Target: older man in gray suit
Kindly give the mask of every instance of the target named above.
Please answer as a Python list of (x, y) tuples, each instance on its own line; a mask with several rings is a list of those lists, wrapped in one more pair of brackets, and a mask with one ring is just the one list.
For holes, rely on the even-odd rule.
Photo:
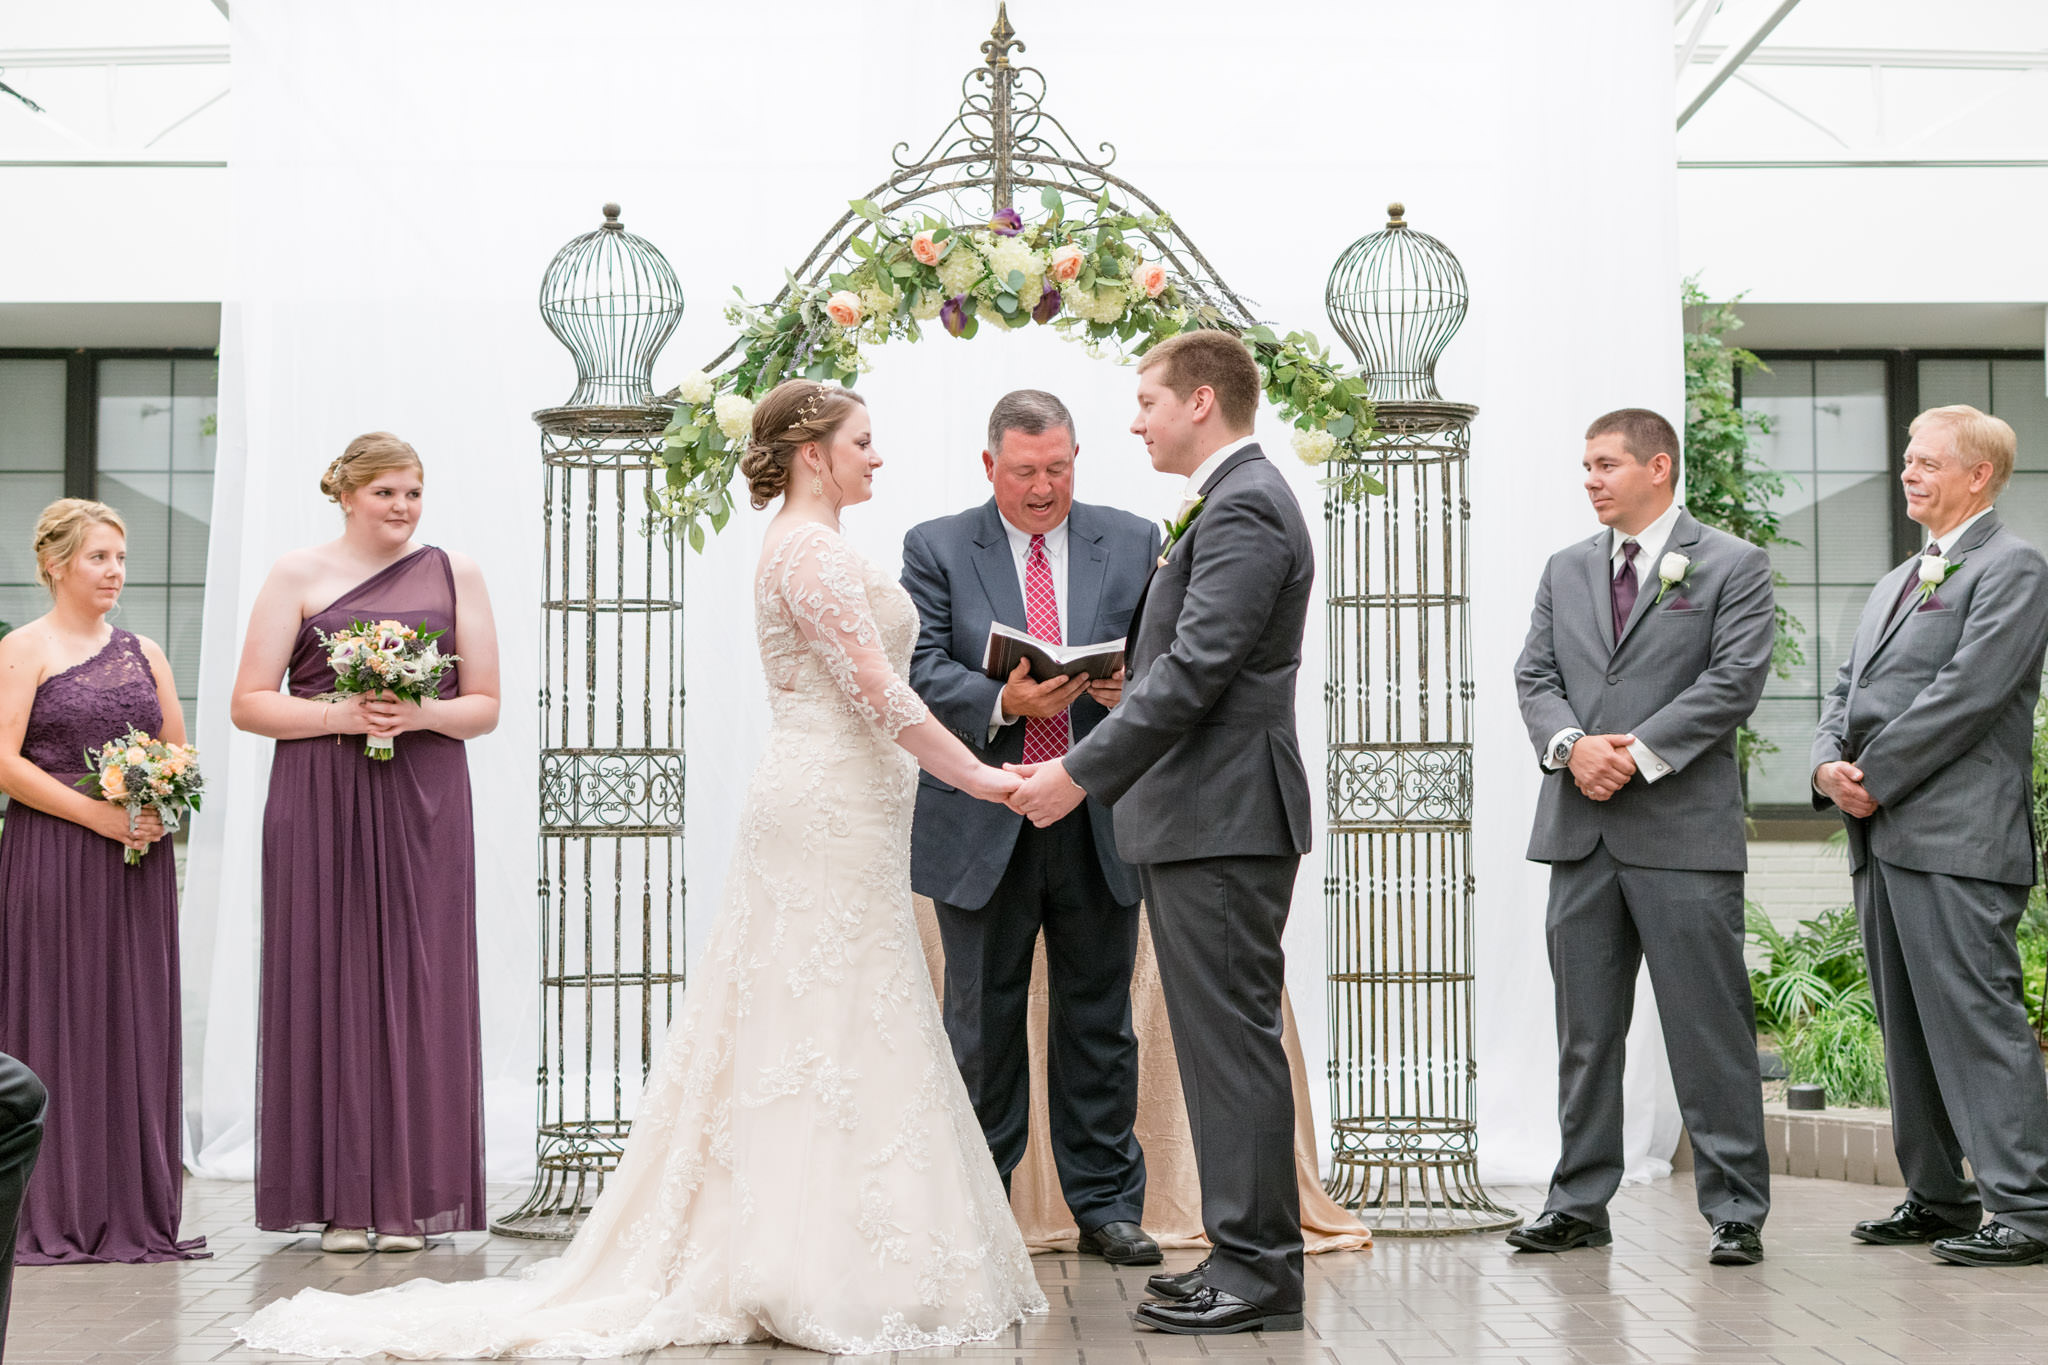
[(1292, 1091), (1280, 1028), (1285, 959), (1280, 945), (1300, 859), (1310, 846), (1310, 795), (1295, 733), (1295, 683), (1313, 576), (1312, 542), (1294, 495), (1251, 437), (1261, 378), (1247, 347), (1227, 333), (1203, 330), (1170, 337), (1140, 360), (1136, 433), (1145, 440), (1155, 469), (1188, 477), (1175, 529), (1134, 615), (1129, 685), (1118, 707), (1062, 760), (1032, 766), (1010, 803), (1041, 825), (1061, 818), (1086, 796), (1113, 805), (1118, 850), (1139, 868), (1190, 1120), (1211, 1256), (1193, 1272), (1151, 1277), (1150, 1288), (1164, 1301), (1140, 1305), (1138, 1323), (1179, 1335), (1301, 1329), (1303, 1246), (1294, 1169)]
[[(1048, 964), (1047, 1098), (1052, 1154), (1083, 1251), (1119, 1264), (1157, 1264), (1160, 1249), (1141, 1227), (1146, 1167), (1135, 1133), (1138, 1059), (1129, 992), (1138, 935), (1137, 874), (1116, 852), (1108, 808), (1093, 801), (1046, 830), (1031, 828), (1017, 813), (920, 774), (912, 834), (912, 887), (933, 900), (945, 951), (944, 1025), (997, 1168), (1006, 1184), (1028, 1145), (1030, 1102), (1026, 1023), (1035, 946), (1042, 929)], [(1123, 636), (1160, 544), (1159, 532), (1132, 514), (1073, 500), (1077, 446), (1069, 410), (1052, 393), (1021, 389), (1002, 398), (991, 413), (983, 459), (994, 497), (977, 508), (915, 526), (905, 537), (902, 580), (922, 621), (909, 680), (934, 713), (991, 764), (1057, 757), (1096, 726), (1120, 694), (1121, 682), (1030, 678), (1025, 664), (1005, 682), (986, 677), (981, 665), (992, 621), (1059, 643), (1094, 643)]]
[(2010, 426), (1967, 405), (1929, 409), (1913, 422), (1902, 475), (1910, 517), (1931, 534), (1924, 553), (1893, 570), (1873, 590), (1822, 716), (1812, 753), (1815, 805), (1839, 807), (1847, 826), (1854, 892), (1885, 1046), (1896, 1150), (1909, 1194), (1889, 1217), (1856, 1224), (1854, 1237), (1880, 1246), (1931, 1242), (1934, 1256), (1959, 1265), (2014, 1266), (2048, 1261), (2048, 1083), (2023, 1003), (2015, 929), (2038, 871), (2031, 818), (2033, 716), (2048, 637), (2048, 561), (2002, 525), (1992, 505), (2012, 474), (2017, 442)]
[(1611, 1242), (1607, 1206), (1623, 1175), (1623, 1057), (1639, 965), (1647, 959), (1680, 1104), (1694, 1150), (1698, 1205), (1712, 1228), (1708, 1258), (1716, 1264), (1751, 1264), (1763, 1258), (1760, 1230), (1770, 1203), (1751, 993), (1743, 959), (1745, 832), (1735, 733), (1755, 708), (1768, 672), (1774, 627), (1772, 572), (1763, 550), (1697, 522), (1675, 502), (1677, 434), (1661, 415), (1625, 408), (1595, 420), (1585, 436), (1585, 487), (1603, 531), (1554, 555), (1545, 570), (1516, 675), (1522, 713), (1545, 774), (1527, 857), (1551, 865), (1546, 933), (1556, 994), (1562, 1150), (1543, 1215), (1506, 1239), (1525, 1252), (1556, 1252)]

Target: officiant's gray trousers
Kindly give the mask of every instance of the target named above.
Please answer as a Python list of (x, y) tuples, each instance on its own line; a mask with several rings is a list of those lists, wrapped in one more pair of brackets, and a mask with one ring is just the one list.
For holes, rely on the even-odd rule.
[(1281, 943), (1300, 859), (1292, 855), (1224, 857), (1145, 865), (1139, 868), (1184, 1094), (1199, 1177), (1204, 1228), (1212, 1247), (1204, 1282), (1274, 1312), (1299, 1312), (1303, 1301), (1301, 1227), (1295, 1167), (1293, 1093), (1282, 1033), (1283, 954)]
[(1693, 1151), (1697, 1204), (1710, 1225), (1730, 1220), (1762, 1226), (1769, 1208), (1769, 1163), (1764, 1132), (1752, 993), (1743, 957), (1744, 907), (1742, 873), (1637, 867), (1616, 861), (1602, 841), (1587, 858), (1551, 864), (1546, 934), (1554, 985), (1559, 1053), (1560, 1159), (1545, 1208), (1606, 1227), (1608, 1203), (1623, 1177), (1623, 1082), (1626, 1042), (1639, 966), (1647, 960), (1677, 1096)]
[(48, 1093), (30, 1068), (13, 1057), (0, 1053), (0, 1355), (3, 1355), (14, 1265), (17, 1224), (25, 1190), (40, 1147)]
[[(2048, 1242), (2048, 1081), (2024, 1004), (2016, 933), (2028, 887), (1910, 870), (1871, 857), (1851, 879), (1884, 1041), (1896, 1152), (1909, 1192), (1954, 1224), (1976, 1227), (1982, 1210), (2030, 1237)], [(1967, 1156), (1976, 1182), (1964, 1178), (1961, 1162)]]

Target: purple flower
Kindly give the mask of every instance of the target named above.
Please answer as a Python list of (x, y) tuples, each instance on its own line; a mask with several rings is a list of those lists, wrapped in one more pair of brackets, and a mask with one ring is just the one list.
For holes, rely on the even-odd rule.
[(967, 295), (963, 292), (945, 301), (940, 310), (939, 317), (942, 324), (951, 336), (958, 337), (962, 335), (966, 327), (968, 319), (967, 304)]
[(1061, 310), (1061, 293), (1048, 282), (1043, 288), (1040, 298), (1032, 311), (1031, 316), (1036, 323), (1043, 324), (1050, 322)]
[(1004, 208), (995, 215), (990, 224), (992, 231), (998, 236), (1014, 236), (1022, 231), (1023, 221), (1019, 212), (1014, 208)]

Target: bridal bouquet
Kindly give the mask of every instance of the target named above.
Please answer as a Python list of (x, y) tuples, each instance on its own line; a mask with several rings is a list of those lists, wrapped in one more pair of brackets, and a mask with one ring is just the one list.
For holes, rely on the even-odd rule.
[[(336, 702), (355, 694), (380, 692), (414, 704), (437, 694), (439, 681), (459, 660), (459, 655), (441, 654), (435, 641), (446, 632), (406, 626), (390, 619), (374, 622), (352, 621), (346, 629), (330, 634), (316, 630), (328, 652), (328, 661), (336, 679), (336, 688), (321, 699)], [(373, 736), (366, 739), (365, 756), (386, 762), (393, 757), (394, 738)]]
[[(94, 796), (126, 807), (132, 831), (137, 816), (145, 807), (155, 810), (167, 832), (179, 830), (184, 812), (200, 810), (204, 782), (194, 746), (164, 742), (132, 727), (123, 735), (84, 755), (92, 771), (75, 785)], [(146, 850), (125, 849), (124, 864), (139, 864)]]

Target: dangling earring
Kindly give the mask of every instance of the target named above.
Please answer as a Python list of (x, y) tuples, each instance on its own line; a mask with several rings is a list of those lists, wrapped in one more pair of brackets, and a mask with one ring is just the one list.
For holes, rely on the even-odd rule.
[(822, 496), (823, 489), (821, 477), (814, 472), (814, 476), (812, 482), (812, 491), (814, 496)]

